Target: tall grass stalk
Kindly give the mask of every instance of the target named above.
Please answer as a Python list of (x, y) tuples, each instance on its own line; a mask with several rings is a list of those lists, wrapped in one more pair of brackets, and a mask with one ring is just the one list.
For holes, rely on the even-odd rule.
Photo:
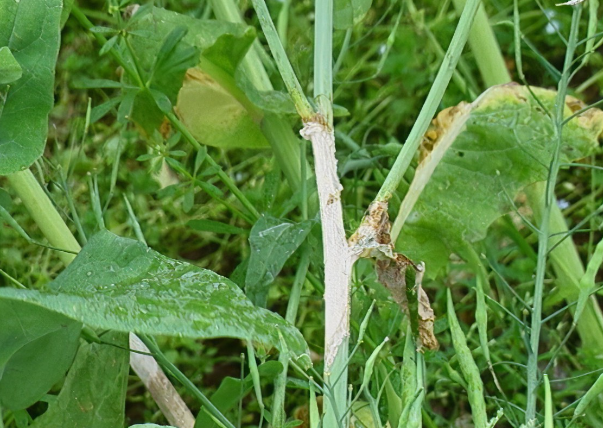
[[(266, 113), (261, 124), (262, 130), (270, 144), (279, 165), (294, 192), (299, 190), (305, 181), (309, 177), (300, 170), (299, 139), (293, 132), (287, 120), (271, 113)], [(258, 52), (262, 47), (255, 43), (242, 60), (240, 66), (241, 70), (258, 91), (272, 91), (274, 88)], [(245, 23), (234, 0), (212, 0), (211, 4), (213, 12), (219, 20), (237, 23)], [(283, 7), (282, 15), (287, 14), (288, 0)], [(288, 20), (282, 19), (278, 24), (285, 25)]]
[[(579, 283), (584, 274), (583, 266), (572, 239), (564, 239), (550, 254), (550, 259), (554, 268), (561, 293), (570, 304), (577, 298), (580, 291)], [(560, 209), (556, 204), (545, 201), (554, 190), (554, 184), (549, 176), (548, 191), (542, 182), (525, 189), (529, 204), (532, 208), (537, 222), (540, 226), (542, 235), (542, 227), (545, 223), (544, 212), (548, 211), (546, 224), (547, 234), (551, 244), (556, 244), (568, 231), (567, 224)], [(593, 349), (603, 350), (603, 315), (595, 298), (590, 297), (577, 323), (577, 329), (583, 342)], [(518, 7), (518, 1), (514, 0), (514, 15), (516, 62), (520, 79), (525, 82), (522, 65), (521, 50), (521, 34)], [(492, 57), (492, 51), (487, 48), (492, 44), (486, 40), (484, 44), (478, 43), (471, 46), (476, 59)], [(565, 96), (558, 94), (557, 103), (557, 109), (555, 113), (556, 129), (562, 124), (566, 123), (568, 119), (563, 119), (563, 108)], [(511, 82), (511, 78), (507, 71), (507, 76), (498, 73), (498, 81), (494, 79), (496, 75), (483, 76), (485, 81), (490, 81), (496, 84), (503, 84)], [(587, 37), (592, 37), (593, 29), (592, 21), (596, 21), (596, 6), (593, 10), (593, 2), (590, 2), (590, 16)], [(566, 53), (566, 64), (564, 69), (565, 79), (560, 80), (559, 85), (564, 81), (566, 91), (569, 78), (569, 70), (567, 70), (568, 58)], [(535, 375), (534, 366), (538, 360), (536, 355), (531, 363), (533, 377)], [(501, 64), (505, 62), (498, 48), (499, 59), (494, 62)], [(546, 261), (538, 258), (542, 270)], [(592, 44), (587, 43), (586, 48), (587, 52), (592, 48)], [(534, 392), (529, 400), (534, 401), (536, 397)], [(490, 68), (479, 69), (482, 73)], [(578, 12), (574, 10), (573, 21)], [(587, 58), (588, 54), (583, 60), (582, 65)], [(485, 33), (493, 36), (492, 32)], [(575, 39), (572, 50), (576, 45)], [(562, 133), (559, 129), (559, 138)]]
[[(51, 201), (29, 169), (8, 175), (7, 178), (12, 188), (16, 191), (37, 225), (51, 245), (55, 247), (77, 253), (81, 248), (79, 244), (67, 226), (62, 219)], [(65, 252), (59, 252), (58, 255), (66, 266), (76, 257), (74, 254)]]
[(462, 13), (453, 37), (425, 102), (408, 136), (404, 145), (376, 197), (376, 201), (388, 201), (399, 185), (419, 146), (440, 104), (442, 98), (452, 76), (468, 38), (471, 27), (481, 1), (477, 0), (468, 0)]
[(308, 101), (288, 59), (264, 0), (252, 0), (252, 3), (267, 41), (280, 74), (300, 116), (305, 121), (310, 120), (314, 114), (314, 110)]
[[(499, 84), (503, 81), (510, 81), (510, 77), (508, 72), (498, 44), (488, 21), (488, 17), (482, 4), (479, 8), (471, 29), (468, 42), (473, 52), (480, 51), (480, 55), (475, 56), (476, 63), (484, 81), (486, 88)], [(452, 0), (458, 12), (465, 6), (467, 0)]]
[[(557, 279), (560, 298), (564, 298), (569, 302), (575, 301), (580, 291), (579, 282), (584, 274), (584, 268), (572, 239), (564, 239), (563, 242), (553, 242), (555, 249), (550, 253), (551, 260)], [(603, 314), (595, 298), (591, 297), (579, 323), (577, 328), (583, 343), (588, 343), (591, 348), (603, 350)], [(538, 224), (542, 223), (543, 200), (545, 192), (545, 187), (541, 182), (526, 188), (526, 195)], [(551, 241), (560, 241), (563, 236), (569, 233), (567, 224), (559, 207), (556, 204), (550, 207), (551, 211), (549, 230), (551, 236), (555, 236)], [(527, 84), (523, 71), (521, 49), (521, 43), (522, 39), (518, 6), (518, 0), (514, 0), (514, 16), (516, 61), (517, 71), (520, 79)], [(592, 18), (589, 22), (587, 37), (592, 37), (594, 30), (591, 24)], [(594, 2), (589, 2), (591, 15), (596, 17), (596, 11), (592, 9)], [(565, 122), (584, 111), (580, 110), (564, 120)], [(484, 50), (474, 51), (476, 56), (482, 55)], [(498, 83), (507, 83), (511, 81), (509, 76), (509, 80)], [(588, 42), (586, 46), (587, 52), (589, 48)]]
[(538, 235), (538, 253), (531, 323), (530, 350), (528, 354), (527, 375), (527, 399), (525, 419), (526, 423), (536, 418), (536, 408), (538, 381), (538, 369), (539, 343), (540, 339), (545, 272), (549, 247), (551, 208), (556, 204), (555, 187), (559, 170), (559, 163), (562, 140), (562, 133), (564, 121), (565, 102), (571, 69), (577, 41), (582, 5), (577, 5), (573, 10), (571, 25), (562, 75), (558, 85), (558, 91), (555, 103), (553, 121), (555, 144), (550, 164), (541, 223)]
[(325, 267), (325, 361), (324, 369), (325, 387), (331, 392), (330, 396), (325, 396), (324, 407), (325, 416), (324, 427), (338, 427), (341, 413), (346, 409), (347, 399), (347, 366), (350, 301), (349, 288), (351, 268), (355, 260), (348, 247), (343, 222), (343, 212), (340, 196), (342, 188), (337, 172), (337, 161), (335, 155), (335, 143), (332, 122), (332, 24), (333, 5), (332, 0), (317, 1), (315, 14), (316, 18), (314, 79), (315, 96), (319, 111), (315, 113), (303, 93), (282, 45), (270, 16), (264, 0), (253, 0), (254, 7), (280, 73), (305, 125), (301, 135), (312, 142), (323, 235), (323, 243)]

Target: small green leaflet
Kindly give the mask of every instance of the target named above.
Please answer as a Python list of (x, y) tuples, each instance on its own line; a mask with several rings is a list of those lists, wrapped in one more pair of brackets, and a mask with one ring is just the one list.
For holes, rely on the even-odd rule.
[(246, 295), (257, 305), (263, 307), (267, 304), (268, 287), (274, 280), (288, 259), (305, 240), (313, 225), (313, 221), (305, 221), (297, 224), (270, 216), (264, 214), (253, 227), (249, 238), (251, 253), (245, 284)]

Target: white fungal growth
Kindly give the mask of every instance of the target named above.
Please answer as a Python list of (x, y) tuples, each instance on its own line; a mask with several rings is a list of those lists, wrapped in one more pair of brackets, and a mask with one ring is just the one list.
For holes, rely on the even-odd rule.
[(335, 155), (335, 141), (333, 131), (329, 126), (319, 121), (312, 121), (306, 123), (300, 134), (312, 143), (315, 163), (315, 172), (319, 197), (323, 237), (325, 273), (325, 372), (329, 371), (342, 344), (347, 343), (344, 339), (349, 335), (349, 326), (350, 302), (349, 288), (351, 269), (355, 259), (347, 243), (343, 221), (343, 215), (340, 195), (342, 188), (337, 172), (337, 161)]
[(571, 6), (576, 5), (585, 1), (586, 0), (570, 0), (570, 1), (563, 3), (556, 4), (556, 6), (567, 6), (565, 5)]

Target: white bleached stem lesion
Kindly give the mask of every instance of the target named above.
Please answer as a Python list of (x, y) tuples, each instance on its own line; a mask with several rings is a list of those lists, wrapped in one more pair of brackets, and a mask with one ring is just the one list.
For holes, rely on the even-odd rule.
[(576, 5), (585, 1), (586, 0), (570, 0), (570, 1), (562, 3), (559, 3), (555, 5), (558, 6), (567, 6), (565, 5), (571, 6)]
[(325, 372), (329, 371), (341, 346), (349, 334), (350, 299), (349, 286), (352, 267), (358, 256), (348, 246), (344, 228), (342, 207), (340, 194), (343, 189), (337, 173), (337, 160), (335, 156), (335, 140), (333, 130), (321, 120), (307, 121), (300, 133), (306, 139), (311, 141), (314, 155), (316, 179), (320, 205), (320, 212), (323, 231), (323, 239), (325, 270)]

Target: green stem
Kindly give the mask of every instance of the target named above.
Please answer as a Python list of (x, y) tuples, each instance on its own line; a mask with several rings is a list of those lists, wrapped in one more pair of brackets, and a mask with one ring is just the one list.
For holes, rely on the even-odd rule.
[(431, 121), (435, 114), (455, 69), (468, 38), (471, 26), (481, 0), (468, 0), (463, 11), (451, 42), (434, 81), (433, 85), (406, 141), (377, 196), (375, 201), (388, 201), (396, 190), (413, 158)]
[[(584, 274), (584, 268), (572, 239), (566, 239), (558, 243), (568, 232), (568, 227), (560, 208), (555, 204), (549, 205), (550, 217), (548, 224), (549, 236), (551, 236), (549, 248), (556, 247), (550, 254), (552, 265), (556, 275), (556, 283), (560, 292), (558, 297), (564, 297), (568, 303), (574, 302), (580, 293), (579, 281)], [(580, 318), (577, 322), (577, 330), (583, 343), (589, 344), (590, 349), (603, 349), (603, 315), (595, 297), (591, 296)], [(537, 223), (542, 227), (543, 220), (545, 189), (544, 183), (538, 183), (527, 188), (526, 193), (529, 204), (533, 211)], [(516, 64), (520, 79), (525, 82), (523, 72), (521, 50), (521, 37), (518, 2), (514, 0), (514, 13)], [(564, 124), (583, 111), (579, 111), (564, 119), (562, 123)], [(501, 78), (494, 84), (503, 84), (511, 81), (510, 77), (506, 79)], [(482, 50), (474, 50), (475, 57), (488, 54)], [(589, 33), (592, 33), (591, 24), (589, 20)], [(497, 62), (504, 63), (501, 55)], [(496, 50), (500, 55), (500, 48)], [(594, 2), (590, 2), (591, 8)]]
[[(299, 153), (299, 141), (287, 120), (270, 113), (266, 113), (261, 124), (262, 129), (273, 150), (275, 156), (291, 187), (294, 192), (298, 191), (303, 180), (300, 178)], [(240, 69), (258, 91), (270, 91), (274, 90), (268, 74), (256, 50), (250, 49), (241, 62)], [(211, 0), (212, 8), (217, 18), (224, 21), (244, 24), (238, 8), (233, 0)], [(304, 174), (303, 177), (310, 178)]]
[[(498, 43), (488, 21), (488, 17), (482, 4), (479, 8), (470, 32), (468, 41), (472, 51), (474, 52), (477, 65), (486, 87), (489, 87), (511, 81), (510, 75), (505, 63)], [(467, 0), (453, 0), (454, 5), (458, 11), (462, 10)]]
[(345, 57), (348, 52), (353, 29), (347, 29), (341, 49), (334, 66), (333, 67), (333, 75), (337, 75), (337, 74), (341, 67), (343, 63)]
[(198, 399), (205, 408), (206, 411), (215, 418), (227, 428), (235, 428), (234, 426), (211, 402), (181, 371), (166, 358), (154, 341), (149, 337), (142, 334), (138, 336), (151, 352), (153, 356), (162, 367), (173, 375), (194, 397)]
[(306, 179), (307, 175), (307, 157), (306, 140), (302, 140), (300, 147), (300, 160), (301, 168), (300, 166), (301, 176), (301, 198), (302, 196), (301, 209), (303, 221), (308, 219), (308, 185), (307, 187), (308, 180)]
[(277, 26), (279, 37), (284, 48), (287, 49), (287, 42), (289, 19), (289, 13), (291, 0), (285, 0), (281, 2), (282, 6), (277, 19)]
[(252, 0), (253, 5), (261, 25), (262, 29), (285, 85), (292, 98), (298, 112), (303, 121), (309, 121), (315, 115), (312, 107), (308, 101), (288, 59), (287, 55), (280, 41), (279, 37), (264, 0)]
[(314, 65), (314, 97), (318, 108), (318, 112), (326, 119), (328, 124), (332, 129), (333, 119), (332, 114), (333, 92), (332, 84), (333, 78), (332, 48), (333, 20), (333, 0), (317, 0), (315, 3), (315, 32)]
[(299, 150), (300, 144), (299, 140), (294, 134), (290, 124), (287, 120), (272, 113), (266, 113), (261, 124), (261, 129), (272, 148), (274, 154), (279, 166), (283, 172), (293, 192), (300, 190), (302, 181), (300, 167), (300, 161)]
[[(272, 425), (276, 428), (280, 428), (284, 426), (286, 421), (286, 415), (284, 407), (286, 392), (287, 372), (288, 370), (289, 356), (283, 352), (279, 354), (278, 360), (283, 366), (283, 370), (277, 377), (274, 382), (274, 390), (272, 410), (273, 416)], [(303, 251), (291, 291), (288, 303), (286, 315), (286, 320), (293, 325), (295, 325), (302, 288), (305, 281), (309, 265), (309, 252), (307, 246)]]
[(527, 400), (525, 420), (526, 424), (535, 419), (538, 381), (538, 362), (540, 334), (542, 323), (542, 306), (546, 265), (549, 246), (551, 207), (556, 204), (555, 195), (555, 187), (559, 170), (559, 163), (564, 115), (566, 105), (565, 101), (571, 68), (577, 40), (581, 10), (581, 5), (573, 9), (572, 21), (563, 70), (558, 86), (553, 122), (554, 128), (555, 146), (550, 165), (541, 224), (538, 235), (539, 239), (538, 246), (538, 257), (534, 290), (534, 300), (531, 323), (530, 350), (528, 354), (527, 375)]
[[(416, 27), (420, 35), (425, 35), (436, 53), (439, 60), (443, 59), (446, 53), (431, 30), (429, 25), (425, 24), (423, 13), (419, 12), (414, 4), (413, 0), (408, 0), (407, 5), (409, 9), (411, 20)], [(461, 58), (453, 74), (452, 79), (460, 90), (465, 93), (472, 99), (476, 98), (478, 93), (477, 84), (470, 71), (466, 63)]]
[[(21, 199), (23, 203), (36, 223), (50, 243), (54, 247), (77, 253), (81, 248), (79, 244), (57, 211), (55, 207), (29, 169), (6, 176), (8, 181)], [(71, 253), (61, 252), (57, 254), (67, 266), (76, 256)]]

